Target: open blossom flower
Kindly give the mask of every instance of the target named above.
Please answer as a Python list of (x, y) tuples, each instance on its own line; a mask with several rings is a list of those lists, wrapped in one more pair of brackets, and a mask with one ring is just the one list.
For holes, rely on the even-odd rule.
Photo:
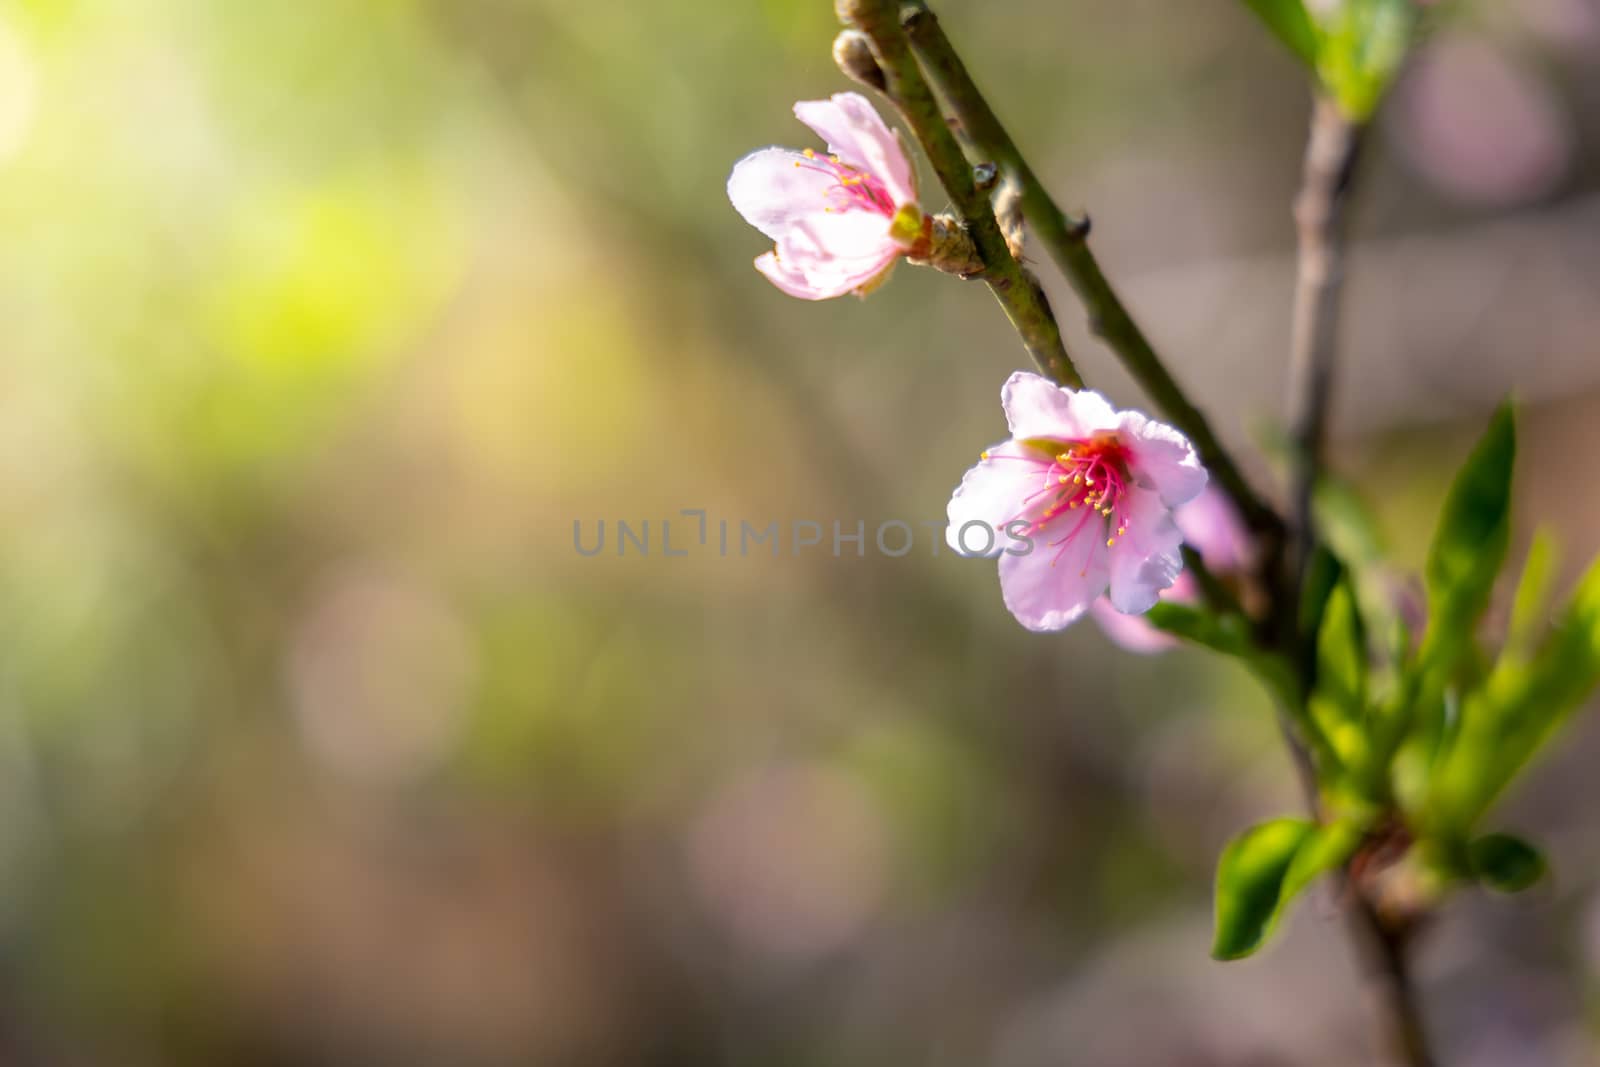
[[(1248, 530), (1230, 501), (1217, 489), (1208, 487), (1192, 500), (1174, 510), (1173, 517), (1184, 541), (1197, 551), (1211, 572), (1221, 577), (1240, 572), (1248, 565), (1253, 545)], [(1165, 651), (1179, 643), (1170, 635), (1157, 629), (1140, 616), (1120, 613), (1103, 596), (1090, 607), (1093, 617), (1110, 639), (1128, 651), (1146, 653)], [(1200, 599), (1197, 584), (1188, 572), (1183, 572), (1161, 595), (1161, 599), (1182, 603), (1195, 603)]]
[(923, 232), (923, 215), (917, 204), (914, 171), (901, 143), (863, 96), (847, 91), (825, 100), (797, 102), (793, 112), (826, 141), (830, 155), (774, 147), (759, 150), (738, 161), (728, 181), (728, 197), (743, 217), (775, 242), (775, 249), (757, 258), (754, 265), (780, 289), (799, 298), (816, 300), (870, 290), (885, 279), (899, 257), (911, 249)]
[[(1147, 612), (1181, 572), (1181, 536), (1171, 510), (1197, 496), (1208, 478), (1188, 440), (1181, 433), (1136, 411), (1117, 411), (1097, 392), (1064, 389), (1035, 374), (1017, 372), (1006, 382), (1001, 395), (1012, 438), (984, 452), (979, 463), (968, 471), (948, 504), (947, 540), (962, 553), (998, 554), (1002, 593), (1006, 606), (1025, 627), (1038, 632), (1063, 628), (1082, 616), (1103, 593), (1119, 613)], [(979, 537), (974, 523), (996, 533)]]

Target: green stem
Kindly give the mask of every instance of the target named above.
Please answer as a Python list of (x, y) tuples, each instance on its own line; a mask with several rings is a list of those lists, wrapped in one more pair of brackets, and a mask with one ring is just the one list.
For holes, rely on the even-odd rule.
[(1085, 305), (1092, 331), (1104, 340), (1164, 415), (1188, 436), (1214, 480), (1227, 493), (1250, 528), (1272, 541), (1281, 533), (1282, 522), (1270, 506), (1255, 492), (1203, 416), (1173, 379), (1103, 273), (1086, 240), (1090, 227), (1087, 218), (1067, 215), (1055, 203), (972, 80), (932, 11), (920, 0), (905, 4), (903, 22), (911, 47), (953, 113), (974, 150), (1002, 168), (1016, 188), (1024, 217)]
[(900, 24), (896, 0), (843, 0), (836, 6), (842, 19), (867, 35), (884, 78), (883, 92), (907, 121), (971, 237), (985, 268), (980, 275), (995, 294), (1040, 370), (1058, 384), (1081, 389), (1084, 383), (1065, 349), (1056, 319), (1038, 282), (1021, 267), (1005, 242), (986, 193), (979, 189), (970, 166), (950, 130), (910, 49)]

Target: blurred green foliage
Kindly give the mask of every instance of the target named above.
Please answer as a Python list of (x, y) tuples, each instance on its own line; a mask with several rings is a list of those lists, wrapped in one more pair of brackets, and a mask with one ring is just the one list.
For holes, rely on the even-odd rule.
[[(0, 957), (0, 1060), (21, 1064), (566, 1064), (978, 1062), (1064, 984), (1114, 990), (1092, 961), (1157, 933), (1159, 964), (1180, 985), (1134, 999), (1171, 1004), (1241, 979), (1168, 967), (1193, 951), (1162, 924), (1203, 921), (1215, 848), (1235, 828), (1293, 794), (1266, 700), (1246, 673), (1189, 652), (1135, 662), (1086, 629), (1044, 642), (1019, 635), (996, 596), (992, 569), (933, 559), (577, 557), (571, 522), (662, 520), (689, 506), (736, 520), (939, 518), (954, 477), (1001, 425), (993, 390), (1022, 357), (983, 292), (908, 270), (870, 302), (801, 307), (771, 291), (748, 266), (762, 246), (721, 195), (729, 166), (752, 146), (803, 141), (790, 104), (844, 88), (828, 57), (834, 15), (811, 0), (613, 7), (520, 0), (350, 0), (282, 5), (206, 0), (24, 0), (0, 7)], [(1280, 247), (1288, 224), (1262, 209), (1300, 149), (1299, 83), (1231, 5), (1020, 4), (1016, 35), (975, 4), (940, 8), (1011, 125), (1067, 195), (1097, 174), (1132, 199), (1092, 205), (1104, 230), (1168, 256), (1169, 221), (1118, 168), (1149, 169), (1158, 145), (1202, 146), (1228, 202), (1185, 213), (1215, 221), (1232, 254)], [(1429, 459), (1411, 477), (1430, 487), (1443, 469)], [(1098, 1027), (1133, 1042), (1158, 1028)], [(1524, 655), (1577, 655), (1558, 639)], [(1170, 1013), (1184, 1044), (1203, 1030)]]
[(1292, 53), (1312, 71), (1321, 89), (1336, 101), (1344, 115), (1358, 123), (1371, 119), (1408, 55), (1423, 14), (1421, 0), (1335, 0), (1307, 5), (1307, 0), (1244, 0), (1245, 5), (1254, 12)]

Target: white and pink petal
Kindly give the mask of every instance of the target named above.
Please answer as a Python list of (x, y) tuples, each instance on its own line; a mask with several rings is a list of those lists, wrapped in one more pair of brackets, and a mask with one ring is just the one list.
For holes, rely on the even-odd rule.
[(1118, 422), (1117, 413), (1099, 392), (1066, 389), (1037, 374), (1019, 371), (1013, 373), (1002, 388), (1002, 403), (1013, 437), (1022, 438), (1085, 439), (1100, 431), (1116, 429)]
[(1193, 499), (1175, 509), (1172, 515), (1185, 541), (1198, 552), (1209, 569), (1220, 573), (1238, 572), (1247, 566), (1253, 549), (1253, 543), (1248, 530), (1231, 501), (1218, 489), (1208, 486)]
[(868, 286), (894, 265), (901, 253), (892, 243), (873, 243), (845, 236), (849, 254), (840, 254), (822, 242), (818, 232), (844, 233), (844, 227), (815, 227), (808, 224), (797, 226), (777, 240), (774, 251), (756, 259), (756, 267), (786, 293), (808, 299), (825, 299), (846, 294)]
[(1117, 431), (1127, 453), (1130, 472), (1140, 485), (1156, 491), (1168, 507), (1175, 507), (1195, 498), (1207, 484), (1208, 476), (1189, 440), (1175, 428), (1153, 420), (1138, 411), (1120, 412)]
[(1109, 560), (1109, 598), (1115, 609), (1126, 614), (1142, 614), (1155, 605), (1161, 593), (1172, 585), (1182, 569), (1181, 534), (1160, 497), (1152, 490), (1132, 488), (1119, 511), (1119, 518), (1126, 522), (1126, 528), (1107, 549)]
[[(965, 555), (992, 556), (1013, 543), (1005, 534), (1003, 527), (1029, 510), (1024, 502), (1049, 486), (1050, 461), (1043, 454), (1016, 441), (1008, 441), (991, 447), (977, 465), (968, 470), (947, 505), (946, 539), (951, 548)], [(987, 534), (976, 526), (966, 529), (973, 522), (987, 527)]]
[(1060, 630), (1080, 618), (1107, 587), (1107, 556), (1102, 544), (1097, 551), (1093, 536), (1079, 536), (1057, 544), (1050, 544), (1047, 531), (1034, 537), (1033, 550), (1025, 555), (1001, 554), (999, 574), (1004, 603), (1013, 616), (1027, 629), (1039, 632)]
[(749, 154), (736, 163), (727, 182), (727, 193), (733, 205), (744, 219), (774, 241), (778, 240), (800, 221), (822, 213), (828, 202), (829, 191), (837, 182), (833, 176), (806, 164), (806, 159), (801, 153), (781, 148), (765, 148)]
[(795, 116), (816, 132), (827, 144), (830, 152), (840, 157), (841, 161), (873, 175), (883, 182), (897, 205), (916, 202), (914, 171), (899, 139), (864, 97), (854, 92), (842, 92), (824, 100), (797, 102), (794, 108)]

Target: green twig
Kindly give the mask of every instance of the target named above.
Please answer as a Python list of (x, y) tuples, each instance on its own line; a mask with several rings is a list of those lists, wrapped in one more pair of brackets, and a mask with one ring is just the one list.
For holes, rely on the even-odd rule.
[(1280, 534), (1283, 522), (1248, 483), (1206, 420), (1170, 374), (1103, 274), (1086, 240), (1090, 228), (1088, 218), (1066, 214), (1055, 203), (972, 80), (932, 11), (920, 0), (914, 0), (903, 8), (903, 23), (912, 48), (959, 123), (960, 130), (976, 152), (1002, 168), (1017, 190), (1022, 214), (1088, 309), (1090, 328), (1105, 341), (1164, 415), (1188, 436), (1217, 484), (1228, 494), (1251, 529), (1271, 540)]
[(1057, 383), (1082, 389), (1082, 380), (1065, 349), (1056, 320), (1039, 283), (1021, 267), (1007, 246), (985, 192), (979, 189), (972, 170), (950, 130), (905, 40), (895, 0), (839, 0), (836, 6), (841, 19), (867, 35), (883, 78), (883, 92), (907, 121), (971, 237), (985, 268), (980, 275), (997, 297), (1039, 368)]

